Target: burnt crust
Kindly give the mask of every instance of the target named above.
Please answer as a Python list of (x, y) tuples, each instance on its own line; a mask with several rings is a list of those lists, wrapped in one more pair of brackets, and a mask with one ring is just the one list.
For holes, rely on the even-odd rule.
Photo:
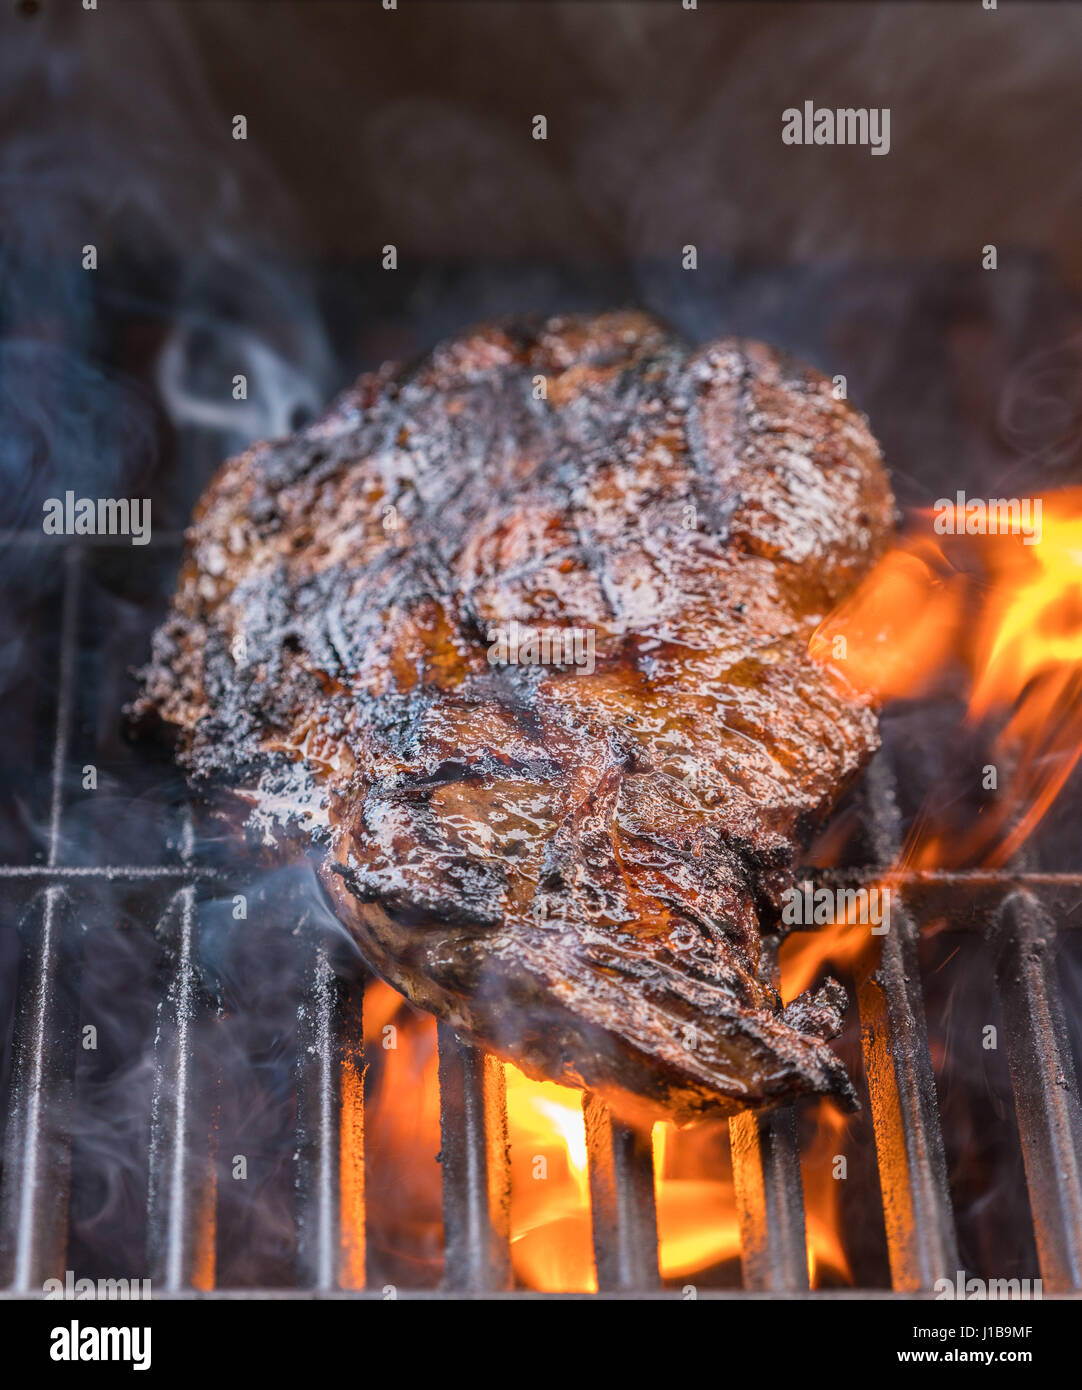
[[(891, 530), (893, 504), (877, 446), (865, 422), (820, 375), (760, 345), (726, 338), (692, 353), (649, 316), (631, 312), (484, 326), (444, 343), (410, 368), (390, 367), (363, 379), (320, 422), (293, 438), (258, 445), (222, 467), (197, 507), (171, 613), (156, 637), (132, 718), (165, 726), (193, 783), (227, 790), (268, 845), (299, 831), (322, 844), (324, 886), (373, 967), (417, 1002), (531, 1072), (600, 1090), (626, 1112), (725, 1113), (813, 1091), (854, 1099), (848, 1076), (824, 1040), (839, 1028), (844, 997), (834, 983), (783, 1008), (761, 971), (761, 940), (799, 846), (878, 745), (874, 711), (838, 692), (806, 654), (810, 632), (876, 560)], [(489, 634), (510, 624), (593, 630), (595, 671), (489, 664)]]

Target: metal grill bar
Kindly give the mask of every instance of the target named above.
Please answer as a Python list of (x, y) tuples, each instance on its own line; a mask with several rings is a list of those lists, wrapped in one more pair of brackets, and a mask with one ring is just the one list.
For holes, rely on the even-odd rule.
[(660, 1286), (652, 1143), (649, 1134), (634, 1130), (614, 1119), (605, 1104), (598, 1097), (584, 1093), (583, 1108), (589, 1167), (592, 1223), (596, 1271), (599, 1291), (649, 1290)]
[[(72, 1111), (77, 1041), (79, 987), (82, 940), (70, 915), (70, 903), (62, 887), (50, 885), (24, 921), (16, 1013), (14, 1067), (0, 1206), (0, 1244), (7, 1283), (17, 1290), (28, 1290), (45, 1278), (63, 1273), (67, 1236)], [(47, 868), (55, 868), (60, 856), (65, 774), (74, 713), (76, 645), (81, 588), (81, 553), (77, 546), (65, 549), (56, 709), (51, 770)]]
[(298, 1011), (298, 1269), (300, 1286), (322, 1291), (365, 1287), (363, 1049), (362, 988), (351, 989), (335, 974), (325, 940), (314, 943), (305, 997)]
[[(746, 1111), (730, 1119), (729, 1128), (735, 1194), (741, 1233), (741, 1252), (744, 1287), (752, 1291), (801, 1292), (809, 1287), (803, 1192), (795, 1114), (790, 1105), (761, 1116)], [(776, 943), (764, 944), (761, 963), (762, 976), (778, 986), (779, 974)]]
[[(195, 959), (198, 880), (223, 878), (221, 871), (192, 864), (190, 824), (182, 864), (70, 866), (61, 863), (65, 776), (76, 703), (76, 640), (80, 609), (81, 551), (66, 551), (46, 864), (0, 866), (0, 879), (46, 884), (24, 918), (11, 1099), (0, 1204), (0, 1252), (5, 1280), (18, 1292), (64, 1270), (67, 1237), (71, 1113), (78, 1040), (78, 997), (82, 939), (65, 885), (80, 879), (183, 881), (161, 923), (170, 972), (156, 1036), (147, 1239), (153, 1278), (165, 1292), (210, 1288), (215, 1278), (214, 1112), (199, 1106), (216, 1088), (197, 1051), (197, 1033), (215, 1007), (200, 985)], [(898, 876), (906, 905), (895, 902), (880, 964), (858, 984), (864, 1046), (894, 1288), (909, 1291), (955, 1273), (958, 1261), (916, 954), (917, 928), (908, 908), (949, 917), (952, 928), (988, 929), (1003, 1006), (1010, 1069), (1043, 1279), (1055, 1291), (1082, 1286), (1082, 1117), (1053, 957), (1051, 915), (1064, 927), (1082, 924), (1066, 916), (1082, 885), (1082, 874), (1044, 873), (1016, 863), (1005, 870), (907, 871)], [(315, 951), (298, 1062), (298, 1263), (302, 1283), (321, 1290), (360, 1288), (365, 1280), (361, 996), (338, 981), (325, 951)], [(439, 1027), (444, 1218), (448, 1289), (483, 1291), (510, 1288), (508, 1139), (502, 1063)], [(784, 1108), (764, 1117), (741, 1114), (730, 1125), (746, 1288), (794, 1293), (808, 1288), (802, 1198), (794, 1112)], [(598, 1282), (606, 1292), (643, 1292), (659, 1285), (652, 1149), (647, 1138), (617, 1123), (596, 1097), (584, 1099)], [(883, 866), (897, 861), (899, 820), (890, 768), (879, 758), (865, 781), (873, 859)], [(819, 883), (875, 883), (884, 870), (871, 868), (811, 873)]]
[[(963, 870), (891, 870), (892, 882), (904, 891), (907, 904), (922, 921), (937, 917), (949, 918), (952, 931), (984, 932), (988, 916), (1011, 891), (1023, 889), (1036, 898), (1046, 910), (1059, 917), (1059, 930), (1082, 930), (1082, 915), (1076, 912), (1082, 885), (1082, 874), (1010, 869), (1000, 870), (967, 869)], [(0, 879), (55, 882), (84, 879), (119, 881), (163, 880), (222, 881), (229, 877), (222, 869), (209, 865), (25, 865), (0, 865)], [(814, 886), (841, 887), (875, 886), (883, 881), (883, 867), (858, 868), (802, 868), (796, 876), (801, 881), (810, 880)]]
[[(895, 897), (891, 909), (890, 931), (884, 936), (879, 966), (857, 982), (864, 1061), (869, 1090), (892, 1281), (895, 1289), (909, 1291), (930, 1287), (941, 1277), (953, 1278), (959, 1267), (957, 1245), (916, 952), (917, 929), (905, 906)], [(877, 861), (887, 866), (897, 860), (901, 846), (900, 821), (891, 772), (881, 754), (869, 768), (866, 784), (870, 808), (868, 824)]]
[(749, 1290), (794, 1293), (808, 1291), (809, 1283), (802, 1182), (794, 1110), (786, 1105), (760, 1117), (747, 1110), (731, 1118), (729, 1124), (735, 1190), (741, 1234), (741, 1255), (744, 1287)]
[(1029, 896), (1018, 892), (1005, 900), (991, 922), (989, 932), (1006, 1028), (1007, 1053), (1042, 1278), (1049, 1291), (1061, 1292), (1082, 1287), (1082, 1112), (1055, 967), (1053, 926)]
[(35, 901), (22, 924), (23, 949), (16, 1012), (14, 1067), (5, 1147), (0, 1212), (4, 1283), (23, 1293), (38, 1288), (47, 1277), (64, 1277), (70, 1171), (71, 1119), (78, 1040), (78, 1005), (83, 936), (73, 919), (70, 904), (63, 889), (52, 885)]
[(445, 1287), (458, 1291), (485, 1292), (509, 1289), (512, 1281), (509, 1242), (510, 1214), (510, 1183), (505, 1076), (500, 1060), (461, 1040), (450, 1026), (442, 1023), (438, 1026), (445, 1273)]
[(214, 1115), (200, 1110), (200, 1101), (214, 1092), (207, 1075), (197, 1076), (201, 1061), (196, 1048), (197, 1024), (209, 1014), (212, 1006), (201, 986), (195, 961), (196, 889), (190, 884), (175, 894), (159, 926), (169, 965), (168, 986), (160, 1008), (155, 1043), (155, 1082), (152, 1108), (148, 1198), (148, 1253), (152, 1281), (166, 1293), (190, 1288), (209, 1289), (214, 1285), (216, 1178), (213, 1149)]
[(207, 866), (162, 865), (150, 866), (99, 866), (20, 865), (16, 866), (0, 866), (0, 878), (35, 880), (45, 879), (61, 881), (71, 879), (137, 880), (202, 879), (214, 880), (222, 877), (220, 870)]

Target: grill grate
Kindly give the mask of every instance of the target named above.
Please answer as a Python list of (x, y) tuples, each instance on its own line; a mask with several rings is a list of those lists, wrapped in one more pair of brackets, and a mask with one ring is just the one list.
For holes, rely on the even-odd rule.
[[(0, 1279), (10, 1293), (28, 1293), (64, 1270), (68, 1254), (72, 1108), (78, 1050), (80, 977), (87, 931), (81, 889), (85, 882), (142, 883), (158, 906), (161, 988), (155, 1039), (146, 1218), (147, 1261), (157, 1292), (224, 1291), (218, 1278), (214, 1139), (220, 1077), (194, 1040), (198, 1024), (220, 1015), (222, 1004), (203, 986), (197, 964), (201, 883), (228, 878), (220, 868), (198, 862), (191, 823), (182, 830), (178, 863), (91, 865), (63, 863), (66, 771), (77, 704), (92, 698), (75, 680), (84, 552), (74, 544), (65, 552), (46, 862), (0, 866), (21, 913), (21, 946), (0, 1201)], [(1054, 960), (1055, 919), (1082, 886), (1082, 875), (1039, 872), (1020, 862), (1001, 872), (913, 872), (900, 878), (907, 907), (896, 904), (878, 967), (857, 982), (864, 1064), (870, 1098), (892, 1287), (906, 1293), (956, 1275), (959, 1259), (916, 953), (919, 916), (942, 912), (958, 930), (984, 930), (992, 947), (1041, 1276), (1049, 1292), (1082, 1288), (1082, 1116)], [(308, 966), (297, 1030), (296, 1287), (325, 1292), (365, 1287), (363, 986), (339, 979), (325, 938), (313, 930), (303, 938)], [(509, 1231), (510, 1174), (506, 1100), (502, 1066), (441, 1024), (438, 1032), (446, 1291), (497, 1292), (512, 1289)], [(809, 1289), (797, 1124), (791, 1108), (763, 1116), (740, 1115), (729, 1126), (746, 1290), (801, 1294)], [(615, 1121), (597, 1097), (584, 1096), (595, 1263), (602, 1292), (644, 1294), (659, 1289), (657, 1227), (650, 1143)], [(873, 881), (898, 855), (900, 820), (890, 766), (881, 754), (866, 778), (867, 827), (874, 867), (819, 875), (825, 883)]]

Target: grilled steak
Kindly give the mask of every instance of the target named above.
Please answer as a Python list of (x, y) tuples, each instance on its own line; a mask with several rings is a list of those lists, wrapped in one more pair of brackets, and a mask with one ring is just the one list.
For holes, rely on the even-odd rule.
[(619, 313), (484, 327), (446, 342), (418, 363), (365, 377), (323, 420), (292, 439), (259, 445), (224, 465), (198, 506), (171, 614), (158, 634), (135, 713), (171, 727), (182, 763), (197, 784), (230, 788), (268, 844), (298, 832), (321, 845), (321, 881), (371, 966), (408, 997), (531, 1073), (600, 1091), (625, 1115), (727, 1113), (811, 1091), (853, 1097), (846, 1072), (824, 1040), (839, 1031), (845, 993), (833, 982), (783, 1008), (762, 967), (762, 932), (774, 928), (797, 848), (877, 746), (875, 714), (841, 696), (806, 655), (810, 632), (871, 565), (889, 533), (894, 504), (867, 424), (819, 376), (760, 345), (725, 339), (692, 353), (648, 316)]

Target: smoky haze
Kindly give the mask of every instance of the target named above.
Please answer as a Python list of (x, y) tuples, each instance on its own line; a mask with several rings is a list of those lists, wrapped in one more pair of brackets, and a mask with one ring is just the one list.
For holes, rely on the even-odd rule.
[[(722, 256), (804, 261), (838, 257), (967, 260), (984, 242), (1051, 252), (1076, 280), (1082, 270), (1076, 229), (1082, 200), (1077, 138), (1077, 70), (1082, 51), (1082, 14), (1073, 6), (1032, 4), (985, 12), (979, 4), (716, 4), (705, 0), (694, 13), (670, 3), (443, 4), (412, 0), (395, 14), (333, 3), (292, 6), (205, 5), (189, 23), (211, 90), (230, 107), (248, 112), (256, 138), (302, 214), (296, 226), (308, 250), (357, 258), (389, 240), (416, 256), (606, 260), (667, 255), (687, 241)], [(787, 149), (781, 145), (781, 111), (809, 99), (821, 107), (890, 107), (891, 155), (872, 161), (865, 149)], [(547, 141), (530, 139), (533, 115), (549, 117)], [(304, 62), (289, 61), (290, 39), (303, 46)]]
[[(178, 527), (214, 460), (258, 436), (283, 433), (314, 413), (361, 368), (424, 349), (432, 338), (485, 315), (637, 302), (669, 318), (692, 339), (729, 331), (758, 333), (854, 378), (854, 397), (871, 409), (884, 387), (934, 398), (923, 416), (937, 453), (936, 383), (920, 381), (916, 344), (897, 345), (921, 315), (918, 268), (978, 269), (983, 246), (996, 244), (1007, 273), (979, 294), (1013, 339), (1010, 356), (1061, 353), (1071, 325), (1042, 325), (1047, 341), (1030, 343), (1031, 264), (1038, 259), (1067, 287), (1082, 279), (1077, 93), (1082, 13), (1072, 6), (871, 5), (589, 4), (404, 3), (393, 13), (376, 4), (138, 3), (87, 11), (47, 1), (5, 13), (0, 115), (4, 259), (0, 272), (0, 341), (8, 526), (21, 526), (76, 473), (98, 494), (163, 489), (155, 515)], [(809, 100), (821, 107), (888, 107), (892, 114), (890, 155), (873, 160), (865, 147), (784, 146), (781, 112)], [(201, 477), (179, 484), (161, 418), (205, 440)], [(1009, 442), (1034, 452), (1032, 412), (1013, 384), (1003, 423)], [(1074, 430), (1070, 348), (1053, 393), (1061, 433)], [(903, 476), (914, 441), (895, 437), (888, 411), (886, 441)], [(116, 320), (140, 316), (142, 341), (118, 348)], [(379, 269), (385, 245), (398, 248), (398, 280)], [(238, 403), (229, 389), (238, 372), (248, 379), (248, 398)], [(97, 247), (99, 271), (80, 269), (84, 245)], [(698, 271), (683, 270), (682, 248), (696, 247)], [(537, 114), (548, 119), (547, 140), (530, 138)], [(247, 140), (231, 138), (236, 114), (247, 119)], [(997, 378), (1018, 362), (988, 364)]]

